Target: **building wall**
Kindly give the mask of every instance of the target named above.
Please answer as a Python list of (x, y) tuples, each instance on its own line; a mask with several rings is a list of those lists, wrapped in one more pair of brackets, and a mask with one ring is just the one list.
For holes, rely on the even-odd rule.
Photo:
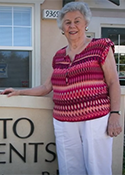
[(105, 9), (107, 10), (101, 9), (93, 9), (92, 7), (91, 11), (92, 9), (92, 14), (93, 16), (90, 23), (89, 28), (89, 32), (94, 32), (96, 38), (101, 37), (101, 27), (121, 27), (125, 28), (125, 24), (124, 20), (125, 12), (122, 10), (117, 10), (117, 11), (113, 9), (112, 10), (110, 9)]
[[(53, 57), (57, 50), (66, 45), (67, 43), (65, 36), (62, 35), (60, 30), (58, 28), (57, 24), (56, 19), (42, 19), (41, 17), (41, 61), (42, 59), (41, 64), (42, 83), (44, 82), (51, 72), (52, 70), (52, 61)], [(41, 6), (41, 12), (43, 9), (47, 9), (58, 10), (62, 8), (62, 1), (60, 0), (56, 1), (50, 0), (46, 0)]]
[[(101, 27), (104, 26), (108, 27), (112, 26), (117, 27), (125, 27), (124, 19), (125, 13), (124, 8), (125, 10), (125, 1), (123, 0), (120, 1), (121, 5), (120, 6), (116, 6), (116, 5), (108, 1), (95, 0), (93, 1), (91, 0), (87, 1), (87, 0), (83, 2), (87, 2), (91, 9), (92, 13), (92, 17), (91, 21), (89, 25), (89, 29), (87, 32), (88, 36), (89, 35), (94, 33), (94, 37), (98, 38), (101, 37)], [(67, 45), (67, 41), (65, 37), (61, 33), (61, 32), (58, 28), (57, 23), (55, 19), (42, 19), (42, 16), (41, 18), (41, 83), (43, 83), (51, 72), (52, 70), (52, 59), (57, 50), (66, 45)], [(41, 12), (43, 9), (47, 9), (60, 10), (62, 7), (62, 0), (55, 1), (51, 0), (45, 0), (43, 4), (41, 6)]]

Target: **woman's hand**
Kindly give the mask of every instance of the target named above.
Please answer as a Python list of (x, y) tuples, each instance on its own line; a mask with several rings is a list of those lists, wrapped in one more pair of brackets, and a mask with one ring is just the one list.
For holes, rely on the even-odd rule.
[(112, 113), (111, 115), (110, 113), (109, 122), (108, 120), (107, 134), (112, 137), (116, 137), (117, 136), (122, 132), (122, 128), (120, 122), (120, 118), (119, 114)]
[(9, 88), (5, 89), (5, 90), (1, 92), (1, 94), (5, 94), (6, 96), (6, 93), (8, 97), (15, 96), (16, 95), (20, 95), (20, 91), (18, 90), (16, 90), (12, 88)]
[(46, 95), (51, 92), (53, 88), (52, 85), (51, 80), (52, 72), (51, 74), (47, 79), (44, 84), (33, 88), (22, 89), (18, 90), (12, 88), (8, 88), (1, 92), (0, 94), (7, 94), (8, 97), (19, 95), (35, 96), (42, 96)]

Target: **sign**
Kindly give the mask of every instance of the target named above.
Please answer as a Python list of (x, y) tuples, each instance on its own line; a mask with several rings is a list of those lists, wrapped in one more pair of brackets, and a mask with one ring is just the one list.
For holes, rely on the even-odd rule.
[[(29, 140), (29, 142), (24, 141), (24, 140), (29, 138), (34, 134), (35, 130), (35, 125), (34, 121), (26, 117), (22, 117), (13, 121), (13, 118), (0, 118), (0, 125), (1, 125), (3, 129), (0, 135), (2, 142), (0, 142), (0, 165), (13, 164), (15, 161), (15, 157), (20, 160), (24, 163), (28, 163), (28, 154), (29, 150), (33, 150), (31, 151), (30, 152), (30, 161), (34, 163), (38, 163), (41, 158), (43, 159), (45, 163), (51, 163), (55, 161), (56, 159), (56, 153), (53, 148), (55, 147), (55, 143), (54, 142), (50, 142), (46, 143), (42, 141), (38, 140), (38, 141)], [(19, 151), (19, 147), (18, 144), (15, 144), (16, 142), (10, 139), (10, 142), (6, 142), (6, 140), (9, 140), (9, 137), (8, 128), (10, 121), (12, 125), (12, 131), (11, 136), (14, 135), (17, 139), (18, 137), (18, 141), (21, 140), (20, 146), (22, 151)], [(40, 157), (39, 152), (40, 149), (42, 152), (42, 148), (48, 155), (51, 155), (48, 157), (44, 157), (44, 154), (41, 154), (42, 157)], [(42, 171), (42, 175), (46, 174), (49, 175), (49, 170), (44, 170), (46, 171)], [(27, 127), (25, 127), (22, 129), (26, 131), (23, 132), (20, 130), (26, 123)], [(58, 168), (55, 172), (56, 175), (58, 175)], [(5, 151), (6, 149), (10, 151), (9, 152)], [(3, 173), (5, 172), (0, 171)]]
[(58, 16), (59, 10), (55, 10), (45, 9), (44, 8), (42, 16), (44, 20), (45, 19), (56, 19)]
[[(18, 107), (11, 106), (11, 104), (16, 104), (13, 101), (15, 98), (11, 97), (12, 98), (7, 98), (6, 104), (10, 101), (10, 107), (2, 107), (1, 105), (0, 112), (0, 175), (30, 175), (28, 174), (37, 175), (59, 175), (58, 168), (55, 142), (53, 124), (52, 111), (50, 108), (46, 107), (43, 108), (43, 104), (39, 98), (35, 98), (35, 101), (28, 97), (24, 98), (25, 97), (16, 98), (16, 102)], [(34, 103), (36, 103), (38, 108), (35, 107), (33, 108), (30, 106)], [(24, 101), (27, 101), (26, 105), (23, 108)], [(1, 97), (2, 104), (4, 102)], [(38, 107), (41, 104), (41, 108)], [(21, 103), (21, 108), (20, 106)]]

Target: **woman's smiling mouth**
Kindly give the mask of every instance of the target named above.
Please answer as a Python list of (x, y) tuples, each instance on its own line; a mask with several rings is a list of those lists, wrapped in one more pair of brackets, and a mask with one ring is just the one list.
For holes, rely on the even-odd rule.
[(75, 31), (70, 31), (69, 34), (73, 35), (79, 32)]

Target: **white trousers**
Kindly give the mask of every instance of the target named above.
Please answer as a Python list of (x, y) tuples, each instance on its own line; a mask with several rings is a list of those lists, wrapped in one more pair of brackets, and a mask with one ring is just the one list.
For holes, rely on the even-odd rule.
[(107, 135), (106, 131), (107, 129), (107, 124), (109, 115), (104, 116), (98, 119), (91, 120), (80, 122), (61, 122), (57, 120), (53, 119), (55, 133), (56, 141), (57, 155), (58, 159), (59, 173), (61, 175), (112, 175), (112, 169), (111, 171), (112, 161), (112, 143), (113, 139)]

